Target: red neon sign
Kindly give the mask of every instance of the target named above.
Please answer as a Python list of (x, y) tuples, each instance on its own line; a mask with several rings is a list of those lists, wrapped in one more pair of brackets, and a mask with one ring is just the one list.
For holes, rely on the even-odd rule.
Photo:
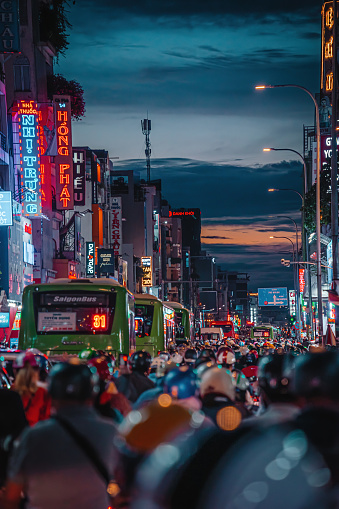
[(104, 314), (97, 314), (93, 316), (93, 328), (96, 329), (105, 329), (106, 327), (106, 315)]
[(25, 226), (24, 229), (25, 233), (32, 234), (32, 226), (26, 223), (25, 222)]
[(53, 99), (55, 110), (55, 121), (57, 144), (56, 169), (56, 206), (58, 210), (69, 210), (74, 208), (74, 198), (73, 167), (71, 121), (71, 103), (70, 96), (54, 96)]

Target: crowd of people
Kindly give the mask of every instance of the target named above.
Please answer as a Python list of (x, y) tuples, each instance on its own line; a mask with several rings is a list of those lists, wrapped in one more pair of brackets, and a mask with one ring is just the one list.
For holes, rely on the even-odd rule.
[(339, 354), (336, 347), (323, 347), (287, 338), (270, 342), (227, 338), (220, 344), (199, 341), (171, 343), (153, 359), (144, 349), (116, 359), (108, 352), (88, 348), (75, 357), (56, 362), (34, 349), (21, 352), (12, 363), (4, 361), (1, 370), (12, 386), (0, 388), (0, 507), (6, 509), (28, 508), (35, 509), (73, 509), (77, 506), (87, 509), (207, 509), (212, 508), (243, 509), (280, 508), (303, 509), (339, 507)]

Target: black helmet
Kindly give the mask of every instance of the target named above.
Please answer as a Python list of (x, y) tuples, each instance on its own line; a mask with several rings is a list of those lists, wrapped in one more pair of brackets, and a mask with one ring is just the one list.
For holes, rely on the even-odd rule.
[(140, 373), (144, 373), (148, 371), (150, 369), (152, 361), (152, 357), (151, 357), (150, 353), (144, 350), (141, 350), (136, 352), (132, 355), (130, 360), (130, 364), (132, 371), (136, 371)]
[(260, 388), (268, 397), (272, 401), (288, 401), (292, 400), (289, 374), (291, 371), (291, 364), (294, 358), (293, 356), (277, 354), (270, 354), (260, 359), (258, 365), (258, 379)]
[(205, 348), (199, 352), (198, 359), (206, 358), (210, 359), (211, 358), (215, 360), (216, 362), (216, 355), (213, 349), (207, 348)]
[(309, 398), (325, 396), (337, 400), (339, 399), (339, 391), (338, 387), (339, 381), (339, 356), (336, 351), (330, 350), (317, 353), (307, 353), (296, 358), (293, 382), (293, 391), (299, 396)]
[(86, 401), (99, 392), (99, 379), (97, 374), (86, 365), (80, 364), (58, 363), (52, 369), (48, 381), (48, 390), (52, 398), (56, 400), (63, 400)]
[(184, 356), (184, 361), (187, 363), (185, 364), (190, 364), (195, 362), (198, 356), (197, 352), (192, 348), (190, 348), (186, 350)]

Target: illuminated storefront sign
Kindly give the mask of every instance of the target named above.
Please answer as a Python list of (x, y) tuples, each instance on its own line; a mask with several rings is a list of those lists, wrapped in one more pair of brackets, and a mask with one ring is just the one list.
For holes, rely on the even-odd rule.
[(122, 202), (121, 197), (112, 197), (111, 200), (111, 211), (110, 215), (111, 219), (110, 221), (111, 227), (111, 245), (113, 249), (115, 257), (122, 254)]
[(10, 191), (0, 191), (0, 226), (10, 226), (13, 224), (12, 201), (12, 195)]
[(19, 21), (19, 9), (18, 0), (2, 0), (0, 3), (0, 53), (15, 53), (20, 51)]
[(39, 133), (40, 155), (40, 165), (41, 187), (41, 195), (42, 209), (48, 211), (52, 209), (52, 194), (51, 175), (52, 171), (51, 156), (46, 155), (49, 144), (52, 140), (52, 135), (54, 128), (54, 123), (53, 108), (46, 104), (41, 104), (39, 110)]
[(111, 249), (98, 249), (97, 251), (98, 263), (98, 271), (100, 275), (106, 274), (107, 275), (114, 275), (115, 269), (115, 258), (114, 251)]
[(38, 121), (38, 113), (37, 104), (33, 101), (25, 101), (23, 100), (18, 102), (18, 123), (19, 135), (21, 180), (22, 192), (22, 212), (25, 217), (35, 217), (41, 215), (41, 187), (40, 164), (39, 138)]
[[(333, 31), (334, 21), (333, 2), (324, 2), (322, 9), (322, 43), (321, 66), (321, 89), (323, 97), (328, 97), (328, 104), (330, 104), (331, 98), (331, 93), (333, 89)], [(324, 128), (328, 126), (320, 126)]]
[(299, 269), (299, 288), (301, 293), (303, 293), (305, 288), (305, 269)]
[(0, 328), (7, 328), (9, 327), (10, 317), (10, 313), (8, 312), (0, 312)]
[(169, 213), (169, 217), (176, 216), (194, 216), (196, 215), (196, 211), (192, 210), (178, 211), (171, 211), (170, 209)]
[(86, 181), (85, 177), (86, 167), (86, 152), (82, 150), (73, 150), (73, 164), (74, 186), (74, 206), (81, 206), (85, 205), (85, 189)]
[(55, 111), (55, 123), (57, 147), (57, 156), (55, 157), (56, 169), (56, 208), (59, 210), (70, 210), (74, 208), (74, 199), (73, 190), (74, 186), (73, 175), (72, 134), (71, 131), (71, 101), (70, 96), (54, 96), (53, 99)]
[(152, 257), (141, 257), (142, 277), (142, 286), (149, 287), (153, 286), (153, 282), (152, 263)]
[(93, 242), (86, 242), (86, 277), (94, 277), (95, 275), (95, 243)]
[(291, 317), (296, 315), (296, 294), (295, 290), (289, 290), (289, 307)]

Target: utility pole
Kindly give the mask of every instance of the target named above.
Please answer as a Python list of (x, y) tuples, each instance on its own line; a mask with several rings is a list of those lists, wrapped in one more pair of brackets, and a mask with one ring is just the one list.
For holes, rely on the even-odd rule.
[(151, 166), (150, 162), (151, 152), (150, 133), (151, 129), (151, 120), (148, 119), (148, 114), (146, 119), (141, 120), (142, 133), (145, 135), (145, 142), (146, 146), (145, 151), (146, 158), (147, 178), (146, 177), (147, 182), (150, 182), (151, 178), (150, 177), (150, 172)]
[(334, 21), (333, 28), (333, 35), (332, 56), (333, 62), (332, 66), (333, 72), (332, 107), (332, 120), (331, 124), (332, 142), (331, 173), (331, 221), (332, 239), (333, 279), (334, 281), (338, 279), (338, 194), (337, 171), (337, 108), (337, 101), (338, 97), (337, 89), (338, 85), (337, 66), (337, 22), (337, 0), (333, 0), (333, 17)]

